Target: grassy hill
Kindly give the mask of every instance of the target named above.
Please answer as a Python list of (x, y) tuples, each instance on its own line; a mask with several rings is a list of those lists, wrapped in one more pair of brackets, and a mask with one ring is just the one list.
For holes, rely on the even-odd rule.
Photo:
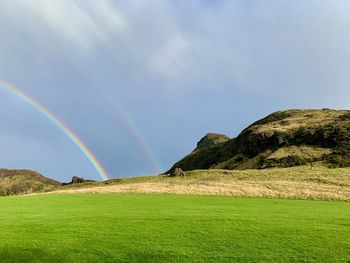
[(0, 196), (12, 195), (15, 194), (26, 194), (36, 192), (42, 192), (47, 191), (53, 189), (62, 184), (54, 180), (48, 178), (34, 171), (28, 170), (16, 170), (0, 169)]
[[(276, 112), (254, 123), (245, 129), (235, 138), (230, 139), (226, 137), (222, 140), (214, 140), (210, 141), (210, 136), (206, 135), (198, 144), (197, 148), (191, 153), (176, 163), (168, 172), (172, 172), (176, 168), (182, 168), (183, 170), (206, 169), (257, 169), (273, 167), (289, 167), (308, 164), (322, 161), (327, 165), (331, 167), (346, 167), (350, 166), (350, 111), (340, 110), (321, 109), (323, 110), (289, 110)], [(202, 140), (211, 142), (201, 146)]]
[(259, 170), (219, 170), (215, 169), (205, 170), (195, 170), (187, 172), (185, 177), (170, 177), (166, 175), (156, 176), (146, 176), (115, 179), (99, 183), (92, 183), (76, 184), (57, 187), (55, 193), (65, 194), (98, 193), (121, 193), (154, 194), (200, 195), (232, 196), (249, 197), (267, 197), (297, 199), (341, 200), (350, 200), (350, 168), (338, 168), (330, 169), (319, 164), (312, 166), (302, 166), (286, 168), (275, 168)]

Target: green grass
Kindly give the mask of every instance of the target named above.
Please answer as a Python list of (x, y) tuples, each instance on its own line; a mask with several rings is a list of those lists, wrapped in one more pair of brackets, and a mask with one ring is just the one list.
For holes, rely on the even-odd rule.
[(346, 202), (287, 200), (275, 199), (157, 195), (39, 195), (35, 196), (10, 197), (0, 198), (0, 262), (7, 262), (348, 262), (350, 258), (350, 205)]

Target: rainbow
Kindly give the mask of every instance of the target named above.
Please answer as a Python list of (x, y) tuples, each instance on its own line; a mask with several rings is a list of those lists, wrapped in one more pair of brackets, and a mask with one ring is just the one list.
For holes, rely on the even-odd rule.
[(4, 80), (0, 79), (0, 85), (13, 94), (27, 102), (29, 104), (47, 118), (63, 131), (66, 136), (74, 143), (89, 161), (96, 171), (100, 177), (104, 180), (110, 179), (106, 171), (103, 166), (94, 155), (91, 151), (81, 139), (62, 121), (39, 102), (24, 92), (19, 88), (12, 84), (11, 84)]
[(158, 173), (162, 171), (161, 165), (159, 163), (152, 150), (152, 149), (145, 139), (144, 137), (137, 128), (131, 118), (129, 118), (119, 105), (120, 104), (115, 103), (110, 97), (102, 93), (102, 95), (105, 100), (109, 105), (111, 108), (113, 112), (118, 118), (118, 119), (122, 121), (129, 131), (146, 157), (151, 165), (153, 170), (153, 172)]
[(146, 158), (147, 158), (150, 165), (155, 173), (159, 173), (163, 170), (161, 165), (158, 160), (151, 147), (143, 135), (139, 130), (132, 119), (128, 115), (122, 107), (116, 101), (111, 98), (110, 94), (107, 94), (100, 85), (97, 84), (93, 77), (89, 76), (80, 70), (80, 69), (75, 63), (71, 61), (66, 62), (71, 66), (74, 71), (75, 75), (78, 76), (88, 84), (90, 88), (98, 92), (100, 97), (108, 104), (113, 113), (124, 125), (126, 127)]

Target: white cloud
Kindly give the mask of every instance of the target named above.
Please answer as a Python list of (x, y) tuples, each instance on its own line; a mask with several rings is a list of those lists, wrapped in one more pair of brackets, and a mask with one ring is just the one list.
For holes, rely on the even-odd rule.
[(156, 50), (153, 55), (150, 59), (150, 66), (153, 71), (158, 74), (171, 77), (172, 76), (177, 76), (185, 71), (190, 66), (191, 58), (191, 43), (182, 36), (178, 34), (167, 41), (164, 46)]
[(80, 48), (89, 49), (95, 45), (101, 43), (108, 43), (111, 34), (124, 32), (127, 23), (125, 19), (114, 7), (110, 2), (105, 0), (93, 1), (65, 0), (34, 0), (24, 1), (16, 1), (21, 5), (25, 6), (28, 11), (35, 14), (41, 18), (54, 32), (63, 36), (66, 40)]

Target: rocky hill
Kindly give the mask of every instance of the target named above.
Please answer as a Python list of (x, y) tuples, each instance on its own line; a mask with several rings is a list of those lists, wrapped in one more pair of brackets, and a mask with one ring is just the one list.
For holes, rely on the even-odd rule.
[(0, 196), (3, 196), (17, 194), (23, 194), (37, 192), (41, 192), (50, 190), (58, 186), (62, 184), (54, 180), (48, 178), (36, 172), (28, 170), (16, 170), (0, 169)]
[(209, 133), (203, 137), (197, 144), (197, 146), (195, 150), (193, 151), (195, 151), (211, 146), (228, 141), (231, 139), (227, 136), (222, 134), (211, 133)]
[(205, 169), (260, 169), (272, 167), (288, 167), (308, 164), (311, 166), (316, 162), (322, 162), (331, 167), (345, 167), (350, 166), (350, 111), (344, 110), (337, 110), (324, 109), (320, 110), (292, 110), (280, 111), (273, 113), (262, 119), (254, 123), (245, 129), (235, 138), (231, 139), (225, 135), (213, 134), (208, 134), (203, 138), (199, 142), (196, 149), (191, 153), (176, 163), (168, 172), (172, 171), (176, 168), (180, 168), (184, 170)]

